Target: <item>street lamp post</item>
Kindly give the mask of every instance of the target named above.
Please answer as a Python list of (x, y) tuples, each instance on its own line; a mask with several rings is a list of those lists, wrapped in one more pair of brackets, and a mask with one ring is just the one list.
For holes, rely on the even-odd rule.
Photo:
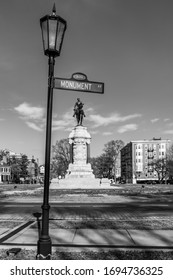
[(55, 62), (55, 57), (60, 55), (61, 49), (66, 28), (66, 21), (60, 17), (56, 15), (55, 3), (52, 11), (52, 15), (47, 15), (40, 19), (40, 23), (42, 32), (43, 45), (44, 49), (44, 54), (48, 56), (49, 58), (48, 62), (49, 66), (48, 77), (48, 86), (47, 109), (46, 134), (45, 159), (45, 169), (44, 186), (44, 190), (42, 210), (42, 227), (40, 236), (37, 245), (37, 259), (51, 259), (51, 255), (52, 253), (51, 249), (52, 245), (50, 236), (49, 235), (49, 211), (50, 207), (49, 202), (49, 195), (50, 173), (50, 165), (51, 143), (51, 138), (52, 116), (53, 94), (54, 68)]

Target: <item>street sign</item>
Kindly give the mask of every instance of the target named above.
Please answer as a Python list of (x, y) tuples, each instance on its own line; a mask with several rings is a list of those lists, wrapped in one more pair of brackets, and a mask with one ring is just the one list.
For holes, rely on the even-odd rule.
[(104, 83), (100, 82), (98, 82), (88, 81), (87, 77), (85, 74), (81, 73), (74, 73), (71, 78), (72, 79), (60, 78), (54, 78), (54, 88), (57, 89), (67, 90), (76, 91), (92, 92), (93, 93), (103, 94), (104, 92)]

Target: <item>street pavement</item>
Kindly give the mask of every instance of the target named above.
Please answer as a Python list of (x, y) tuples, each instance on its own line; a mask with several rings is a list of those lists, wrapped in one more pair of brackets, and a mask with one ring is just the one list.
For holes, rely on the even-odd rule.
[[(72, 250), (80, 248), (90, 248), (95, 249), (99, 248), (144, 249), (164, 249), (168, 250), (173, 249), (173, 214), (171, 201), (163, 201), (161, 202), (150, 199), (141, 198), (141, 200), (135, 198), (125, 197), (118, 195), (109, 196), (105, 194), (101, 194), (94, 197), (91, 197), (85, 194), (71, 194), (58, 197), (50, 197), (50, 202), (51, 208), (50, 213), (49, 232), (52, 242), (53, 251), (57, 248)], [(37, 220), (33, 215), (34, 212), (41, 212), (42, 197), (33, 199), (20, 197), (16, 198), (12, 198), (7, 198), (1, 201), (0, 222), (0, 248), (10, 248), (14, 247), (29, 248), (36, 248), (39, 237), (41, 224), (41, 220)]]

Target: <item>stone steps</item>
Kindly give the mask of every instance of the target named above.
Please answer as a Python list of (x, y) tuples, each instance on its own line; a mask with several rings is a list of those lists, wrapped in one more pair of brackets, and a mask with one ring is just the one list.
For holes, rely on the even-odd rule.
[(64, 179), (53, 181), (52, 182), (50, 186), (50, 189), (55, 189), (59, 188), (66, 189), (87, 189), (106, 188), (114, 188), (112, 187), (111, 187), (109, 181), (103, 182), (104, 183), (100, 184), (100, 179), (90, 178), (67, 178), (69, 179)]

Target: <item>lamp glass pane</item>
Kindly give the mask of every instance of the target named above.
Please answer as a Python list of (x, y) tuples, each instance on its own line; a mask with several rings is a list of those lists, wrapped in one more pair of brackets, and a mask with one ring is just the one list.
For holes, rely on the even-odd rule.
[(65, 30), (65, 25), (64, 23), (59, 21), (58, 24), (57, 37), (56, 48), (59, 52), (60, 51), (62, 43)]
[(56, 34), (57, 24), (57, 20), (55, 19), (56, 20), (52, 19), (49, 19), (49, 49), (51, 50), (55, 50), (56, 44)]
[(43, 21), (41, 24), (42, 30), (43, 44), (44, 50), (47, 50), (48, 48), (48, 24), (47, 20)]

